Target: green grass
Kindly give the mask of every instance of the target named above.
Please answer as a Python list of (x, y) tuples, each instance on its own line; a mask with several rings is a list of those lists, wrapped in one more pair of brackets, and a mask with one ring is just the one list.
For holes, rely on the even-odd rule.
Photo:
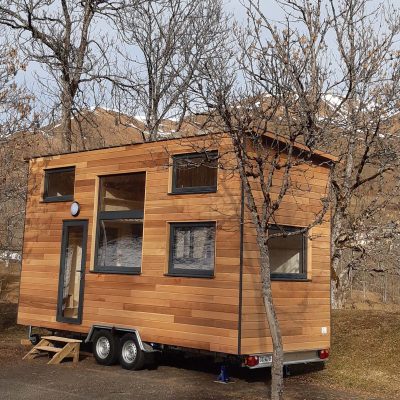
[(390, 398), (399, 398), (400, 388), (400, 312), (375, 311), (363, 310), (344, 310), (342, 311), (334, 311), (332, 315), (332, 339), (331, 356), (324, 370), (312, 375), (312, 380), (321, 383), (379, 395), (384, 395)]

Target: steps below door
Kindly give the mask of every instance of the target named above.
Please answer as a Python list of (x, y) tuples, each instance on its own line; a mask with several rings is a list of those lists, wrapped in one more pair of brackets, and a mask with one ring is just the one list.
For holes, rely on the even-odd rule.
[[(52, 354), (52, 357), (48, 363), (49, 364), (58, 364), (66, 358), (72, 358), (74, 363), (79, 362), (79, 356), (80, 346), (81, 340), (67, 338), (55, 336), (43, 336), (38, 344), (33, 347), (22, 359), (34, 359), (36, 356), (47, 353), (48, 355)], [(63, 347), (59, 346), (63, 343)]]

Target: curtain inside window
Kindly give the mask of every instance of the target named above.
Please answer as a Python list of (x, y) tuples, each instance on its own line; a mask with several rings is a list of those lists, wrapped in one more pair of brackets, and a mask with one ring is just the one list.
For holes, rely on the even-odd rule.
[(172, 243), (171, 268), (179, 270), (189, 270), (214, 271), (215, 232), (215, 226), (209, 225), (211, 226), (180, 226), (174, 227), (173, 232)]
[(105, 267), (141, 268), (143, 228), (143, 223), (132, 220), (106, 220), (101, 221), (99, 243), (98, 250), (97, 265)]

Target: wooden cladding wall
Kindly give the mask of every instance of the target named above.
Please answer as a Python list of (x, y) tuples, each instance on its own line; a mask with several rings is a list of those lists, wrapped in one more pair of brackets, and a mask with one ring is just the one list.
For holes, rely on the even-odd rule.
[[(36, 159), (31, 161), (22, 267), (18, 323), (55, 329), (87, 333), (93, 323), (137, 327), (143, 340), (220, 352), (237, 354), (240, 346), (242, 354), (270, 352), (272, 347), (262, 301), (260, 272), (255, 232), (245, 211), (242, 293), (241, 328), (239, 336), (240, 232), (241, 191), (239, 178), (228, 169), (218, 171), (218, 188), (216, 193), (169, 195), (171, 180), (170, 156), (174, 154), (194, 152), (193, 140), (197, 142), (196, 146), (217, 148), (202, 137), (188, 141), (173, 140), (91, 151)], [(142, 271), (140, 275), (121, 275), (97, 273), (93, 271), (99, 175), (146, 171)], [(321, 327), (330, 328), (329, 214), (323, 224), (312, 229), (312, 239), (309, 243), (308, 282), (273, 282), (273, 291), (284, 338), (285, 351), (325, 348), (329, 346), (329, 335), (321, 335)], [(82, 325), (74, 325), (56, 322), (57, 295), (60, 264), (61, 237), (63, 220), (71, 220), (70, 202), (42, 203), (44, 168), (55, 168), (75, 165), (76, 175), (74, 199), (80, 203), (81, 211), (77, 219), (89, 220)], [(217, 221), (215, 275), (213, 279), (165, 276), (168, 266), (169, 222)], [(325, 194), (329, 171), (327, 167), (308, 165), (292, 175), (293, 190), (286, 198), (277, 214), (279, 223), (294, 226), (306, 226), (320, 209), (320, 199)], [(228, 146), (223, 139), (219, 144), (221, 154)]]
[[(173, 195), (169, 194), (170, 176), (169, 159), (172, 154), (193, 152), (193, 138), (189, 141), (175, 140), (84, 152), (36, 159), (30, 162), (29, 196), (27, 206), (18, 323), (63, 330), (87, 332), (92, 324), (98, 323), (134, 327), (138, 328), (143, 340), (220, 352), (237, 353), (238, 346), (239, 267), (240, 241), (239, 229), (240, 201), (240, 186), (237, 177), (222, 170), (218, 170), (218, 188), (217, 193)], [(93, 273), (94, 242), (98, 192), (98, 175), (145, 171), (146, 175), (142, 268), (141, 275), (122, 275)], [(81, 209), (78, 219), (89, 220), (82, 326), (56, 322), (56, 316), (62, 225), (63, 220), (71, 220), (70, 209), (71, 202), (42, 203), (44, 168), (55, 168), (65, 166), (76, 166), (76, 175), (74, 199), (80, 203)], [(182, 221), (217, 221), (215, 275), (214, 279), (164, 276), (168, 266), (168, 223)], [(210, 146), (201, 138), (197, 138), (196, 146)]]
[[(329, 348), (330, 341), (330, 216), (327, 212), (322, 224), (312, 228), (309, 234), (307, 250), (307, 281), (272, 281), (274, 304), (276, 308), (283, 338), (284, 352)], [(260, 270), (255, 230), (252, 226), (249, 212), (245, 211), (243, 262), (243, 277), (241, 339), (241, 354), (248, 354), (272, 352), (272, 344), (262, 298)], [(326, 197), (329, 174), (329, 167), (307, 164), (296, 168), (291, 174), (291, 188), (285, 197), (276, 215), (276, 222), (283, 225), (299, 227), (307, 227), (322, 209), (321, 199)], [(279, 174), (272, 190), (272, 197), (276, 196), (281, 186)], [(322, 327), (327, 327), (327, 334), (322, 334)], [(257, 187), (255, 191), (257, 198)]]

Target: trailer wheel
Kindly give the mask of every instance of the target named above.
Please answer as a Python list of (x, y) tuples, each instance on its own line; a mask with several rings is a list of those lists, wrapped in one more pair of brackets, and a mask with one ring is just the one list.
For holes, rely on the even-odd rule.
[(119, 347), (119, 342), (118, 338), (109, 331), (105, 330), (101, 330), (94, 333), (92, 343), (93, 354), (97, 362), (102, 365), (111, 365), (115, 363), (118, 359)]
[(122, 368), (129, 370), (139, 370), (143, 368), (145, 363), (145, 355), (143, 351), (139, 346), (136, 336), (133, 334), (129, 333), (124, 335), (121, 339), (120, 344), (119, 361)]

